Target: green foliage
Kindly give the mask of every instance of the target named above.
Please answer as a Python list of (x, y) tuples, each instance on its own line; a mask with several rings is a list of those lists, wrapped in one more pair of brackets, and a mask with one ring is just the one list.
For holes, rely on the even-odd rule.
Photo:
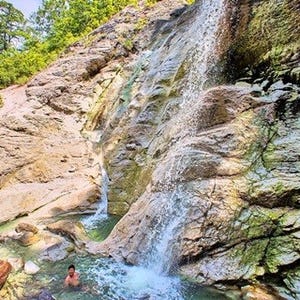
[(15, 49), (11, 49), (4, 52), (0, 55), (1, 64), (0, 65), (0, 87), (8, 86), (15, 83), (22, 84), (26, 82), (30, 76), (44, 68), (45, 68), (49, 61), (52, 61), (56, 56), (55, 52), (48, 52), (47, 45), (46, 43), (36, 43), (34, 48), (28, 49), (30, 50), (19, 51)]
[(0, 53), (10, 48), (13, 44), (13, 42), (18, 41), (20, 38), (25, 36), (26, 34), (23, 28), (25, 24), (25, 19), (23, 14), (18, 10), (14, 8), (12, 4), (5, 1), (0, 1)]
[(155, 0), (146, 0), (146, 6), (149, 6), (150, 7), (154, 5), (157, 1)]
[[(9, 48), (7, 43), (2, 42), (3, 51), (0, 55), (0, 88), (17, 83), (21, 84), (26, 82), (32, 75), (44, 68), (57, 57), (57, 55), (72, 43), (107, 21), (112, 16), (128, 5), (137, 5), (137, 0), (118, 0), (114, 1), (110, 0), (43, 0), (41, 5), (36, 13), (32, 15), (30, 19), (33, 26), (31, 29), (27, 28), (26, 32), (21, 32), (25, 40), (22, 45), (22, 49)], [(10, 10), (16, 13), (21, 18), (15, 20), (24, 20), (23, 15), (6, 2), (0, 0), (0, 11), (2, 14), (1, 5), (8, 5)], [(3, 28), (3, 24), (8, 22), (0, 20), (0, 36), (6, 37), (7, 33)], [(11, 42), (13, 38), (17, 38), (20, 34), (20, 32), (15, 31), (8, 42)], [(132, 41), (126, 39), (125, 44), (128, 49), (132, 48)], [(14, 26), (18, 23), (13, 23)]]
[(32, 17), (32, 21), (35, 23), (37, 31), (48, 38), (56, 40), (54, 37), (64, 38), (67, 34), (71, 34), (74, 37), (81, 37), (105, 22), (113, 15), (128, 5), (137, 5), (137, 0), (118, 0), (114, 1), (110, 0), (88, 0), (90, 1), (82, 0), (43, 0), (41, 7), (38, 10)]
[[(24, 16), (9, 3), (0, 0), (0, 51), (3, 50), (0, 54), (0, 88), (17, 83), (21, 84), (26, 82), (32, 75), (46, 67), (51, 62), (68, 46), (102, 24), (108, 21), (110, 17), (129, 5), (138, 6), (138, 0), (47, 0), (43, 0), (38, 10), (30, 18), (31, 28), (27, 26), (25, 31), (20, 29), (25, 23)], [(16, 47), (10, 47), (13, 41), (23, 37), (22, 49), (16, 49)], [(130, 51), (133, 47), (133, 43), (130, 38), (122, 40), (122, 44)], [(148, 21), (145, 19), (141, 19), (136, 25), (136, 30), (141, 30)], [(145, 5), (154, 5), (158, 0), (147, 0)], [(195, 0), (188, 0), (189, 4)]]

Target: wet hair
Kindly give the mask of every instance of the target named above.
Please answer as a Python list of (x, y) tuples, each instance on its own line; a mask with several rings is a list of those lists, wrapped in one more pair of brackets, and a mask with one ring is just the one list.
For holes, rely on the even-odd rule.
[(72, 264), (68, 267), (68, 269), (69, 271), (72, 267), (75, 271), (75, 266)]

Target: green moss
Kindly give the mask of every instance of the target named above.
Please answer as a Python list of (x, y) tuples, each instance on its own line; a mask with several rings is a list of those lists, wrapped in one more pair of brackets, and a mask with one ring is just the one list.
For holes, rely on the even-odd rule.
[(132, 160), (132, 164), (128, 165), (120, 170), (109, 168), (108, 173), (112, 172), (116, 172), (122, 174), (119, 179), (114, 182), (110, 188), (109, 195), (109, 212), (112, 213), (122, 215), (126, 213), (129, 208), (145, 190), (146, 187), (151, 177), (152, 171), (151, 167), (141, 167)]
[(296, 261), (299, 257), (298, 251), (300, 244), (299, 240), (291, 235), (289, 236), (282, 236), (271, 239), (269, 244), (267, 250), (265, 258), (265, 262), (267, 269), (270, 273), (274, 273), (278, 272), (278, 268), (283, 265), (287, 265)]
[(124, 41), (123, 45), (126, 49), (130, 51), (131, 50), (132, 50), (134, 45), (132, 40), (128, 38)]
[[(141, 59), (142, 60), (138, 61), (135, 67), (131, 76), (128, 80), (123, 89), (121, 92), (121, 96), (120, 97), (124, 102), (125, 105), (128, 105), (129, 101), (130, 102), (132, 95), (131, 96), (132, 92), (133, 86), (136, 80), (140, 74), (142, 70), (142, 68), (143, 60)], [(125, 44), (124, 47), (126, 47)]]
[(105, 107), (104, 103), (107, 103), (110, 96), (114, 94), (115, 90), (114, 82), (115, 78), (117, 78), (122, 69), (119, 65), (115, 71), (114, 78), (104, 80), (98, 88), (100, 90), (97, 92), (98, 96), (97, 100), (93, 103), (93, 105), (86, 115), (87, 119), (84, 128), (86, 130), (91, 130), (95, 129), (96, 126), (99, 126), (98, 122), (99, 123), (105, 111)]
[(260, 66), (260, 67), (269, 66), (278, 74), (285, 68), (284, 59), (290, 57), (300, 50), (300, 30), (299, 26), (300, 20), (300, 16), (298, 8), (298, 0), (281, 1), (273, 0), (257, 1), (251, 8), (251, 16), (247, 26), (246, 30), (242, 32), (230, 49), (230, 54), (234, 63), (239, 71), (247, 67), (251, 69)]
[(235, 239), (237, 238), (244, 237), (250, 239), (258, 238), (267, 236), (277, 228), (276, 220), (278, 220), (283, 214), (282, 210), (278, 209), (270, 209), (257, 206), (253, 206), (242, 211), (240, 215), (235, 222), (235, 226), (232, 231), (233, 233), (231, 238)]
[(140, 18), (139, 19), (135, 24), (134, 29), (137, 31), (139, 31), (143, 29), (148, 23), (148, 19), (144, 17)]
[(2, 108), (4, 104), (4, 100), (1, 94), (0, 97), (0, 108)]
[[(240, 253), (235, 253), (242, 258), (240, 263), (244, 266), (248, 266), (254, 270), (255, 270), (262, 260), (263, 259), (266, 247), (267, 247), (268, 241), (267, 239), (262, 239), (264, 240), (260, 240), (249, 242), (246, 246)], [(255, 271), (252, 272), (255, 273)]]

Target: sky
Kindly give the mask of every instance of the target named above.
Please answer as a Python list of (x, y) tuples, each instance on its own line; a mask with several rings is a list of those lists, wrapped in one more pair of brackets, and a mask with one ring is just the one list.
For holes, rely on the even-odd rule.
[(42, 0), (5, 0), (8, 2), (12, 3), (14, 6), (16, 8), (22, 12), (26, 18), (28, 18), (32, 12), (36, 11), (39, 5), (41, 4)]

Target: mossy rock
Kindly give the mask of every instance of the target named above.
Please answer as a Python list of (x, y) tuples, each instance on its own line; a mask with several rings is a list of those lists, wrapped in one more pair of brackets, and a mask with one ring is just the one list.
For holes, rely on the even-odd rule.
[[(290, 64), (295, 59), (295, 66), (300, 59), (295, 58), (300, 49), (300, 29), (299, 25), (300, 21), (299, 6), (298, 0), (276, 1), (278, 0), (269, 0), (265, 1), (251, 1), (244, 5), (250, 5), (250, 19), (244, 29), (240, 31), (235, 41), (230, 48), (228, 52), (228, 71), (232, 70), (231, 75), (236, 78), (243, 75), (244, 70), (251, 70), (260, 75), (269, 68), (272, 69), (272, 76), (277, 77), (291, 75)], [(246, 24), (243, 20), (249, 16), (241, 16), (238, 22), (241, 24)], [(296, 78), (298, 76), (292, 75)]]
[[(108, 209), (109, 213), (117, 215), (123, 215), (127, 212), (130, 207), (138, 198), (144, 191), (151, 178), (152, 170), (150, 167), (142, 167), (138, 165), (133, 161), (132, 164), (127, 166), (125, 169), (121, 170), (122, 176), (110, 186), (109, 196), (108, 194), (109, 202)], [(112, 168), (108, 172), (115, 172)]]
[(289, 290), (293, 293), (294, 299), (299, 299), (300, 297), (300, 267), (297, 267), (296, 269), (288, 271), (284, 280), (284, 282)]
[(276, 230), (278, 226), (276, 221), (286, 212), (282, 209), (270, 209), (258, 206), (253, 206), (243, 210), (238, 218), (235, 222), (232, 232), (231, 238), (235, 239), (241, 237), (249, 239), (261, 238), (262, 237), (269, 236), (272, 232)]
[(279, 268), (283, 266), (291, 264), (298, 260), (299, 260), (300, 256), (299, 251), (300, 245), (300, 241), (296, 235), (292, 234), (287, 236), (280, 236), (275, 238), (271, 238), (267, 249), (265, 257), (265, 261), (267, 269), (270, 273), (274, 273), (278, 272)]

